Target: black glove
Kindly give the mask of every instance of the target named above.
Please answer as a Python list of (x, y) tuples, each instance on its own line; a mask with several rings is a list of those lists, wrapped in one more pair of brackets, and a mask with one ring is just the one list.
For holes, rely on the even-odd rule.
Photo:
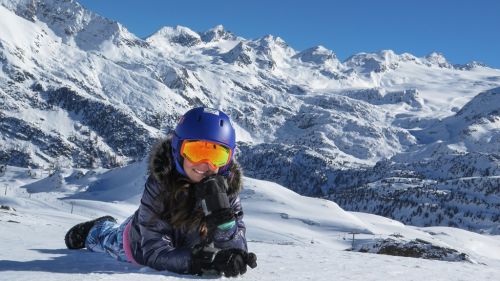
[(253, 253), (248, 253), (240, 249), (229, 249), (217, 250), (216, 248), (208, 247), (204, 247), (193, 250), (192, 257), (191, 273), (200, 275), (212, 273), (219, 274), (223, 274), (227, 277), (234, 277), (246, 273), (247, 269), (247, 265), (254, 269), (257, 265), (257, 256)]
[(198, 203), (203, 210), (206, 218), (207, 225), (209, 229), (213, 229), (218, 226), (224, 225), (228, 223), (234, 222), (235, 218), (228, 199), (227, 192), (228, 187), (226, 179), (223, 176), (217, 175), (207, 177), (195, 185), (195, 196)]

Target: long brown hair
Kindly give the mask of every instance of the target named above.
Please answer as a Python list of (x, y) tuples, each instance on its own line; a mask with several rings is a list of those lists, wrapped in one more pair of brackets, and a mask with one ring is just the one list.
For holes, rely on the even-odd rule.
[(169, 183), (170, 190), (163, 190), (162, 195), (162, 199), (165, 204), (165, 208), (160, 215), (162, 219), (166, 221), (175, 228), (188, 230), (189, 231), (193, 231), (198, 230), (201, 237), (205, 237), (208, 231), (204, 217), (203, 211), (196, 204), (196, 200), (194, 195), (193, 184), (191, 183), (185, 178), (175, 172), (170, 174)]

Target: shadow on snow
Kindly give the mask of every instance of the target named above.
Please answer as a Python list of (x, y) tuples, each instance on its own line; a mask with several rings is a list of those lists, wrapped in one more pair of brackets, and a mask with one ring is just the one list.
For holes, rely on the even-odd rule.
[(156, 275), (161, 275), (181, 278), (184, 279), (208, 279), (221, 278), (218, 276), (205, 276), (203, 277), (191, 275), (183, 275), (165, 271), (156, 271), (150, 268), (117, 261), (105, 254), (89, 252), (85, 250), (49, 249), (30, 249), (48, 255), (47, 259), (26, 261), (0, 260), (0, 272), (6, 271), (63, 273), (72, 274), (87, 274), (91, 273), (104, 274), (133, 274)]

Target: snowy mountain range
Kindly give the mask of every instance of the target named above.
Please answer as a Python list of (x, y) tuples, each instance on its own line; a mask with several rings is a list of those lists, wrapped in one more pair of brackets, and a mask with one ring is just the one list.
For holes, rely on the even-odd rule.
[(73, 0), (0, 0), (0, 163), (13, 166), (52, 169), (67, 167), (92, 169), (123, 166), (144, 158), (153, 142), (174, 127), (180, 115), (190, 108), (203, 105), (221, 109), (231, 116), (237, 131), (239, 152), (237, 156), (248, 176), (278, 183), (302, 194), (332, 199), (346, 209), (376, 213), (416, 225), (436, 225), (455, 226), (499, 235), (500, 194), (500, 71), (475, 62), (464, 65), (452, 65), (442, 54), (434, 53), (422, 58), (386, 50), (375, 53), (359, 53), (341, 62), (333, 52), (319, 45), (300, 52), (287, 45), (283, 39), (269, 35), (255, 39), (241, 38), (219, 26), (205, 32), (195, 32), (186, 27), (164, 27), (147, 38), (138, 38), (121, 25), (89, 11)]

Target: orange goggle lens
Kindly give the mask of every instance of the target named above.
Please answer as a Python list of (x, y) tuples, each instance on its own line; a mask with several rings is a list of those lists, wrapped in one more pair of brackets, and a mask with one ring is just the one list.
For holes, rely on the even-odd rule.
[(213, 142), (197, 140), (185, 140), (181, 147), (181, 155), (186, 158), (190, 161), (194, 163), (207, 162), (213, 166), (217, 167), (221, 167), (225, 165), (229, 162), (231, 155), (231, 149), (227, 147)]

